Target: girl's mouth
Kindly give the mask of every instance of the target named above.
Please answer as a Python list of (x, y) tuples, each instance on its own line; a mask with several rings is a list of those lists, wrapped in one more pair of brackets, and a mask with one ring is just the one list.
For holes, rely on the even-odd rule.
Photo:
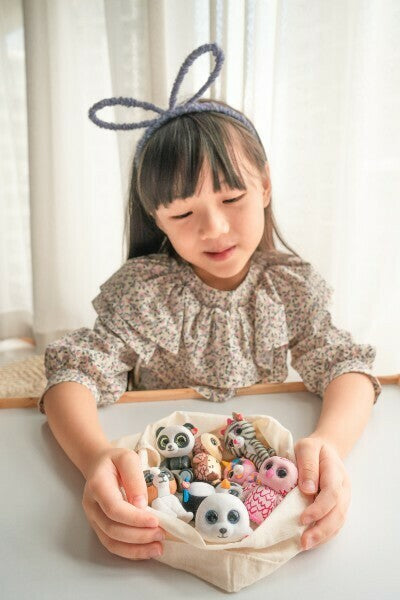
[(205, 252), (205, 254), (214, 260), (224, 260), (231, 256), (233, 253), (236, 246), (231, 246), (233, 247), (229, 248), (222, 252), (217, 253), (211, 252)]

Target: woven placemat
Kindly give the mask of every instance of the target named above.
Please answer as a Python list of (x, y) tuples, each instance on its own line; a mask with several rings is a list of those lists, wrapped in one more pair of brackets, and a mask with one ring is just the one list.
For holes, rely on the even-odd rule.
[(39, 397), (43, 392), (47, 383), (44, 364), (44, 354), (39, 354), (20, 361), (11, 363), (0, 367), (0, 398), (31, 397)]

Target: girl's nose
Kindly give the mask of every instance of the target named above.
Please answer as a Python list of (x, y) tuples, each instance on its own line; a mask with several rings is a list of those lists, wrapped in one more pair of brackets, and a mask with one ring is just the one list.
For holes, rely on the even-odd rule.
[(229, 224), (226, 218), (220, 211), (216, 210), (211, 210), (204, 216), (200, 226), (200, 234), (203, 239), (210, 238), (217, 238), (221, 236), (221, 234), (226, 234), (229, 230)]

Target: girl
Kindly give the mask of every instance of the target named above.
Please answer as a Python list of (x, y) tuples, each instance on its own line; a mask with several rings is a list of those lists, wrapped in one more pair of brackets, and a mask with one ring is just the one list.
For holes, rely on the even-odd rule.
[[(128, 211), (129, 251), (126, 263), (102, 285), (93, 305), (98, 315), (92, 329), (79, 328), (46, 347), (45, 364), (48, 382), (38, 404), (58, 442), (86, 479), (82, 504), (91, 525), (106, 549), (125, 558), (142, 559), (161, 555), (164, 534), (155, 517), (146, 511), (147, 491), (138, 456), (130, 450), (113, 448), (100, 427), (96, 406), (113, 403), (128, 389), (191, 387), (211, 401), (226, 401), (234, 396), (237, 388), (263, 381), (283, 382), (287, 375), (287, 352), (291, 351), (291, 364), (299, 373), (308, 389), (323, 398), (321, 415), (315, 431), (295, 445), (300, 489), (315, 498), (301, 516), (301, 523), (310, 525), (301, 538), (302, 549), (320, 544), (335, 535), (343, 524), (350, 499), (350, 482), (342, 461), (363, 430), (382, 387), (371, 371), (376, 350), (370, 345), (355, 344), (349, 332), (334, 327), (328, 307), (333, 291), (316, 270), (285, 243), (274, 221), (269, 167), (263, 146), (250, 120), (224, 103), (202, 99), (174, 108), (179, 74), (171, 95), (170, 108), (150, 127), (138, 145), (132, 168)], [(222, 52), (213, 44), (203, 46), (190, 55), (179, 72), (204, 51)], [(289, 252), (279, 251), (275, 244), (275, 234)], [(120, 487), (125, 491), (127, 502), (121, 496)], [(141, 105), (135, 99), (129, 105)]]

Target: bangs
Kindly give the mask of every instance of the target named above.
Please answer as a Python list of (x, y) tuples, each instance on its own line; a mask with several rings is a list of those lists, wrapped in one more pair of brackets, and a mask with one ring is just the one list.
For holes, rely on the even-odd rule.
[(218, 113), (207, 112), (206, 119), (203, 113), (192, 113), (183, 115), (168, 122), (154, 132), (145, 146), (138, 169), (137, 188), (144, 207), (149, 214), (153, 214), (161, 204), (166, 207), (175, 199), (185, 199), (194, 195), (205, 174), (203, 167), (209, 166), (213, 181), (214, 192), (221, 191), (221, 181), (231, 189), (246, 189), (233, 148), (236, 142), (232, 134), (232, 127), (229, 122), (230, 118), (221, 118)]

